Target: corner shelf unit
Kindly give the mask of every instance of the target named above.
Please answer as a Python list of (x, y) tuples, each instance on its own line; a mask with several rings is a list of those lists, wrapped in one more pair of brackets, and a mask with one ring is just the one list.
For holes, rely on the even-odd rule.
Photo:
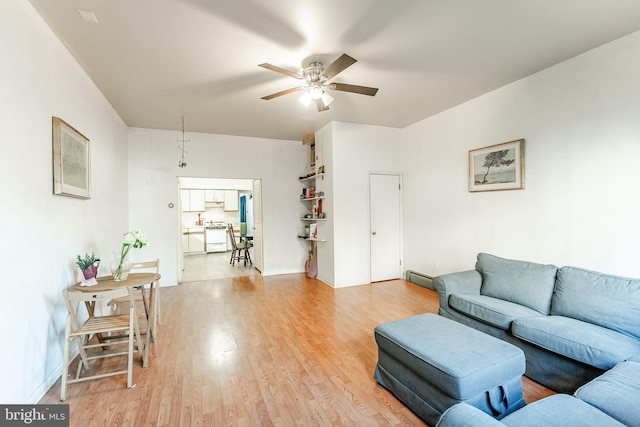
[(323, 192), (316, 196), (316, 184), (317, 180), (324, 180), (324, 173), (319, 173), (298, 179), (303, 186), (302, 193), (300, 197), (300, 202), (304, 203), (308, 208), (310, 212), (299, 218), (305, 224), (305, 235), (300, 237), (313, 242), (325, 242), (326, 240), (317, 237), (310, 237), (315, 234), (311, 231), (317, 222), (326, 221), (326, 217), (320, 217), (322, 214), (322, 201), (325, 197)]

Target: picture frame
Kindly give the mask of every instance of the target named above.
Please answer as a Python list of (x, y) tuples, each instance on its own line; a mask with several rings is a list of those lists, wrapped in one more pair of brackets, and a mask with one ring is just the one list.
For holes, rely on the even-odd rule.
[(53, 194), (83, 199), (91, 199), (91, 147), (89, 139), (59, 117), (52, 117), (53, 163)]
[(525, 189), (524, 168), (524, 139), (520, 139), (469, 151), (469, 191), (474, 192), (521, 189)]

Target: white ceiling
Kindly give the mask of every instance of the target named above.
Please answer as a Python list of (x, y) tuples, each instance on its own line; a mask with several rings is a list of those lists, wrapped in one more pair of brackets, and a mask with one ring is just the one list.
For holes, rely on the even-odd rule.
[[(631, 0), (268, 0), (30, 0), (93, 80), (129, 127), (180, 130), (183, 113), (186, 131), (299, 140), (331, 120), (401, 128), (613, 40), (640, 29), (640, 0)], [(359, 60), (332, 81), (380, 88), (375, 97), (332, 91), (335, 100), (328, 111), (318, 113), (314, 105), (302, 107), (295, 92), (266, 102), (260, 97), (299, 85), (296, 80), (257, 66), (266, 62), (298, 73), (313, 60), (327, 65), (344, 52)], [(81, 19), (78, 9), (93, 11), (99, 23), (87, 23)]]

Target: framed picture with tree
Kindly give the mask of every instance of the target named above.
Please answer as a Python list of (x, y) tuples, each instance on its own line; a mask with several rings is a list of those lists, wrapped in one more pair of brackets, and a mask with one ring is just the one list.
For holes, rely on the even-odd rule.
[(469, 151), (469, 191), (472, 192), (519, 189), (524, 189), (524, 139), (521, 139), (472, 150)]

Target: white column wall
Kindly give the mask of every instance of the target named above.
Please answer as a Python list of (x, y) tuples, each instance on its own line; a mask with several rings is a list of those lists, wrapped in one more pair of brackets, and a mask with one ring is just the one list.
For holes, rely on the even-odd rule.
[[(640, 33), (635, 33), (408, 127), (402, 130), (403, 161), (405, 176), (405, 252), (407, 268), (434, 275), (473, 268), (477, 253), (482, 251), (505, 257), (559, 265), (572, 265), (614, 274), (640, 277), (640, 139)], [(468, 192), (468, 150), (513, 140), (525, 138), (525, 160), (526, 190), (473, 193)]]
[(335, 213), (333, 201), (334, 174), (333, 163), (332, 124), (331, 122), (317, 131), (315, 136), (316, 152), (319, 161), (316, 166), (324, 166), (325, 174), (324, 179), (317, 184), (320, 191), (324, 191), (326, 197), (323, 201), (323, 212), (325, 212), (326, 220), (318, 223), (318, 231), (320, 238), (328, 240), (325, 242), (316, 243), (318, 256), (318, 274), (317, 278), (328, 284), (333, 286), (335, 277), (334, 272), (334, 231)]
[(400, 130), (393, 128), (337, 122), (333, 122), (331, 143), (333, 188), (331, 192), (333, 215), (333, 236), (328, 243), (333, 246), (334, 256), (334, 287), (343, 287), (370, 283), (370, 229), (369, 174), (374, 172), (399, 174), (401, 170), (400, 139)]
[[(149, 236), (151, 244), (131, 256), (140, 258), (159, 257), (161, 261), (161, 285), (174, 285), (178, 283), (181, 254), (179, 249), (180, 227), (179, 195), (177, 176), (208, 178), (262, 179), (264, 275), (271, 275), (303, 272), (307, 243), (297, 238), (300, 227), (299, 213), (300, 173), (305, 164), (306, 154), (305, 148), (300, 141), (289, 141), (186, 132), (186, 137), (191, 140), (185, 145), (187, 167), (178, 168), (179, 152), (176, 139), (182, 137), (181, 132), (172, 131), (130, 128), (128, 133), (129, 149), (129, 219), (131, 226), (143, 229)], [(171, 202), (175, 207), (169, 208)]]
[[(122, 245), (122, 234), (127, 231), (127, 175), (126, 126), (83, 70), (27, 1), (8, 0), (0, 2), (0, 124), (3, 134), (0, 161), (1, 200), (0, 219), (2, 282), (3, 295), (0, 299), (0, 316), (4, 326), (0, 332), (3, 349), (0, 353), (3, 375), (0, 385), (0, 403), (36, 403), (60, 376), (66, 312), (60, 292), (83, 278), (75, 263), (76, 255), (94, 252), (103, 259), (98, 275), (109, 274), (110, 252)], [(76, 128), (91, 140), (92, 199), (82, 200), (52, 194), (52, 116), (58, 116)]]

